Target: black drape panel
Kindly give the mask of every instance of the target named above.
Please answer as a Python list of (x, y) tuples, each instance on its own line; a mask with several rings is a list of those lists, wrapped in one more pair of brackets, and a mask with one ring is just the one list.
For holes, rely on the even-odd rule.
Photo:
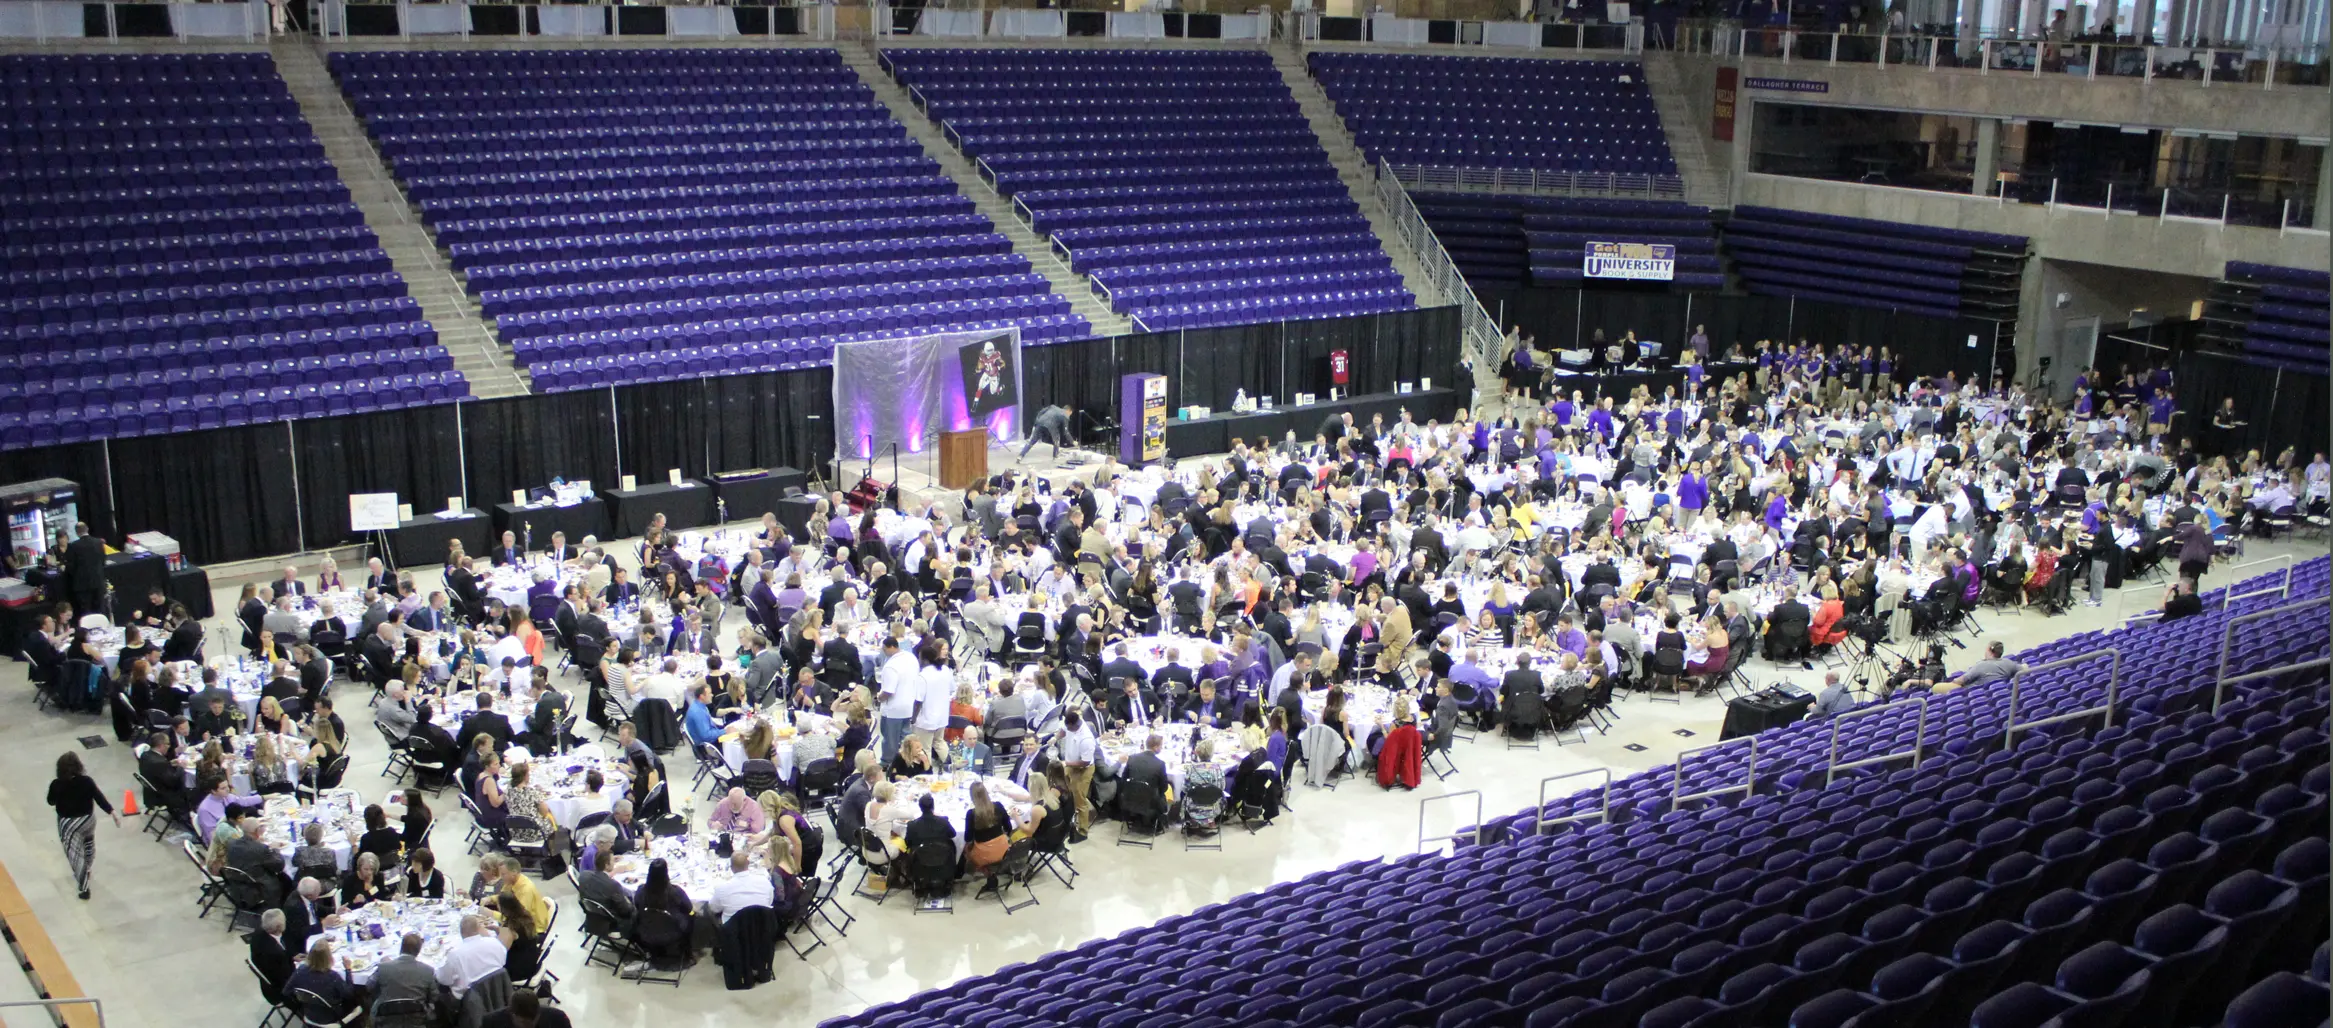
[(148, 526), (128, 526), (118, 523), (112, 498), (108, 492), (105, 444), (93, 442), (0, 452), (0, 485), (21, 483), (46, 478), (62, 478), (78, 485), (78, 508), (81, 519), (95, 531), (117, 541), (128, 531), (144, 531)]
[[(177, 540), (188, 559), (199, 564), (301, 550), (290, 423), (278, 422), (181, 435), (114, 440), (110, 444), (120, 527), (129, 532), (157, 530)], [(345, 522), (345, 496), (339, 496)]]
[(1660, 289), (1596, 287), (1581, 290), (1581, 330), (1585, 337), (1592, 340), (1596, 331), (1601, 330), (1608, 341), (1621, 339), (1628, 331), (1634, 331), (1640, 340), (1663, 343), (1665, 353), (1675, 354), (1690, 334), (1690, 326), (1684, 324), (1686, 297)]
[(460, 444), (455, 406), (441, 405), (331, 418), (301, 420), (290, 423), (297, 446), (301, 506), (307, 548), (329, 547), (353, 540), (346, 500), (351, 493), (393, 492), (420, 512), (440, 509), (447, 498), (466, 495), (456, 451)]
[(783, 466), (815, 472), (833, 452), (832, 369), (823, 367), (799, 372), (705, 379), (711, 415), (707, 428), (707, 444), (711, 451), (712, 471), (732, 471)]
[(1091, 413), (1106, 421), (1117, 421), (1118, 371), (1115, 353), (1118, 340), (1106, 338), (1037, 346), (1024, 346), (1022, 353), (1023, 383), (1028, 404), (1034, 409), (1054, 405)]
[(621, 468), (641, 482), (664, 482), (669, 469), (679, 469), (684, 477), (701, 477), (711, 472), (709, 449), (713, 422), (727, 417), (713, 406), (708, 380), (695, 379), (666, 382), (645, 383), (614, 390)]
[(1310, 392), (1325, 401), (1333, 384), (1328, 355), (1343, 349), (1351, 359), (1350, 383), (1344, 388), (1349, 392), (1389, 392), (1392, 386), (1373, 386), (1368, 383), (1391, 377), (1380, 366), (1382, 356), (1377, 352), (1378, 334), (1374, 323), (1357, 332), (1345, 319), (1285, 322), (1282, 337), (1285, 386), (1274, 393), (1279, 402), (1292, 403), (1296, 394)]
[[(1415, 384), (1431, 378), (1437, 386), (1467, 388), (1473, 384), (1458, 367), (1462, 346), (1463, 321), (1457, 306), (1387, 313), (1376, 317), (1372, 354), (1365, 364), (1357, 367), (1353, 392), (1361, 394), (1394, 392), (1399, 383)], [(1325, 396), (1325, 388), (1315, 390)]]
[(472, 503), (484, 508), (507, 501), (514, 490), (544, 487), (553, 478), (591, 481), (595, 488), (614, 488), (619, 482), (609, 390), (586, 391), (474, 401), (462, 405), (466, 438), (468, 485)]
[(1252, 398), (1275, 393), (1280, 382), (1278, 352), (1282, 327), (1276, 323), (1185, 330), (1181, 335), (1180, 372), (1182, 405), (1199, 404), (1217, 410), (1230, 410), (1238, 392), (1245, 389)]
[(1117, 365), (1109, 375), (1113, 383), (1123, 375), (1141, 372), (1165, 375), (1168, 381), (1167, 398), (1170, 419), (1182, 407), (1190, 403), (1207, 403), (1204, 398), (1185, 390), (1182, 375), (1182, 331), (1169, 331), (1121, 336), (1115, 340)]

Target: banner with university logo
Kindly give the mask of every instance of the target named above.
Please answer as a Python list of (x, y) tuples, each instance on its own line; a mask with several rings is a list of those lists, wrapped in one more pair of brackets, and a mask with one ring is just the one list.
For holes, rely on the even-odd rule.
[(1585, 278), (1651, 281), (1673, 281), (1675, 267), (1675, 246), (1666, 244), (1591, 241), (1586, 244), (1583, 269)]

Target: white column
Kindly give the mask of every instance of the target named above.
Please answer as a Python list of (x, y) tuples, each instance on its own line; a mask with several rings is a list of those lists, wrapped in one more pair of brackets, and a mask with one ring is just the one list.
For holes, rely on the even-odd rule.
[(1974, 123), (1976, 128), (1971, 191), (1972, 195), (1989, 196), (1997, 174), (1998, 164), (2000, 120), (1992, 118), (1977, 118)]

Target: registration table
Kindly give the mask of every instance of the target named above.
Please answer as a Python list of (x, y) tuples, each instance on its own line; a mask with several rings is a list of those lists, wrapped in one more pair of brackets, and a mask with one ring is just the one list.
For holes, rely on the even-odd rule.
[[(663, 483), (641, 485), (631, 490), (617, 489), (600, 490), (599, 496), (606, 504), (609, 523), (614, 537), (627, 538), (642, 535), (657, 513), (665, 514), (667, 532), (700, 527), (714, 523), (715, 514), (715, 491), (702, 480), (684, 478), (679, 486)], [(580, 538), (570, 531), (568, 540), (575, 543)], [(538, 534), (538, 540), (548, 540)]]
[(492, 522), (484, 511), (471, 507), (452, 514), (437, 512), (418, 515), (387, 531), (388, 559), (391, 567), (423, 566), (445, 563), (451, 542), (460, 541), (466, 554), (483, 559), (494, 540)]
[(802, 471), (789, 467), (779, 467), (759, 474), (715, 475), (709, 480), (718, 501), (725, 503), (729, 521), (757, 521), (762, 514), (778, 512), (785, 488), (791, 487), (807, 491), (809, 477)]
[(1461, 400), (1458, 390), (1442, 388), (1402, 394), (1374, 394), (1327, 402), (1243, 413), (1221, 412), (1196, 421), (1170, 420), (1167, 425), (1168, 453), (1183, 456), (1229, 452), (1232, 438), (1281, 440), (1287, 432), (1294, 431), (1300, 440), (1309, 442), (1329, 415), (1350, 412), (1358, 426), (1367, 426), (1373, 416), (1382, 415), (1388, 424), (1396, 423), (1405, 407), (1418, 426), (1431, 421), (1450, 422)]

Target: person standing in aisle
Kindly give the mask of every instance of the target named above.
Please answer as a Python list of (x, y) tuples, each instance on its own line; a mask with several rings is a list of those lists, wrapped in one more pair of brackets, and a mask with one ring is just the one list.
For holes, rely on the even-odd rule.
[(101, 790), (86, 773), (77, 754), (66, 752), (57, 759), (55, 777), (48, 789), (47, 803), (55, 809), (60, 840), (80, 898), (85, 901), (90, 898), (89, 882), (94, 855), (94, 809), (103, 809), (118, 827), (121, 819)]

